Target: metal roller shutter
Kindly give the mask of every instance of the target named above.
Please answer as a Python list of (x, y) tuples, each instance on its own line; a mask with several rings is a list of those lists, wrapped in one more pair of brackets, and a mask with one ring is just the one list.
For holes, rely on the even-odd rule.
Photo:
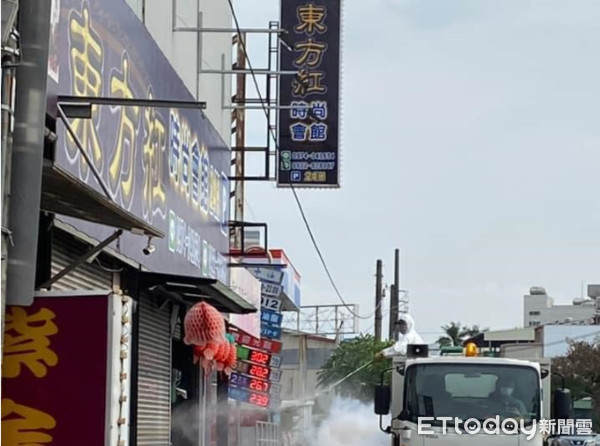
[(168, 446), (170, 441), (171, 393), (171, 320), (171, 304), (163, 304), (160, 309), (155, 300), (143, 295), (139, 301), (138, 364), (137, 438), (137, 446)]
[[(112, 273), (105, 270), (95, 263), (90, 264), (85, 262), (52, 285), (52, 290), (62, 291), (77, 290), (92, 290), (97, 289), (108, 290), (112, 289)], [(84, 254), (89, 249), (88, 245), (77, 240), (71, 236), (60, 231), (56, 231), (52, 247), (51, 276), (53, 276), (73, 262), (73, 260)]]

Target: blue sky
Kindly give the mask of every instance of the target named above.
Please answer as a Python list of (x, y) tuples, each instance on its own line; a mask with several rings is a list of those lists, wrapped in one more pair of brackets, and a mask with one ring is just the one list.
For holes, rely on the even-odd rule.
[[(376, 258), (384, 259), (386, 282), (391, 282), (394, 247), (402, 251), (402, 287), (410, 291), (410, 306), (418, 330), (433, 339), (441, 324), (454, 320), (498, 329), (522, 325), (522, 297), (533, 284), (543, 286), (561, 303), (580, 295), (582, 283), (600, 283), (600, 6), (599, 1), (505, 0), (419, 0), (346, 0), (344, 18), (342, 187), (338, 190), (303, 190), (299, 193), (316, 236), (345, 300), (360, 304), (361, 315), (372, 313)], [(272, 184), (252, 184), (247, 188), (248, 218), (269, 222), (270, 246), (284, 248), (302, 276), (303, 304), (338, 303), (304, 228), (290, 190), (279, 190)], [(279, 15), (278, 1), (234, 1), (242, 27), (265, 27)], [(247, 130), (249, 146), (264, 142), (264, 115), (250, 111)], [(265, 66), (266, 39), (254, 35), (248, 45), (254, 67)], [(372, 327), (372, 321), (361, 321), (361, 329)]]

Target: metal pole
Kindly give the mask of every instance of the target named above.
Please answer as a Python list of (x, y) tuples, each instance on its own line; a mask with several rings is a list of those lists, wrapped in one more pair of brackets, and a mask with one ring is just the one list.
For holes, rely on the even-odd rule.
[(382, 338), (382, 311), (381, 307), (382, 299), (382, 260), (378, 259), (376, 265), (376, 279), (375, 302), (375, 339), (380, 342)]
[(71, 126), (69, 121), (60, 104), (57, 104), (57, 109), (59, 116), (63, 122), (68, 132), (72, 137), (79, 151), (86, 161), (89, 167), (102, 189), (106, 196), (110, 201), (114, 201), (107, 186), (104, 181), (101, 175), (90, 156), (87, 152), (81, 141)]
[(19, 4), (19, 21), (18, 26), (22, 51), (21, 62), (17, 71), (17, 78), (15, 104), (15, 123), (11, 167), (11, 202), (9, 220), (9, 228), (12, 232), (14, 243), (10, 248), (7, 263), (6, 303), (16, 305), (29, 305), (33, 304), (36, 275), (43, 158), (45, 139), (45, 129), (47, 89), (46, 91), (50, 27), (51, 1), (21, 0)]
[(68, 274), (95, 254), (100, 252), (107, 246), (122, 235), (123, 231), (124, 230), (120, 229), (113, 233), (113, 234), (78, 258), (74, 260), (71, 264), (66, 267), (50, 279), (40, 286), (40, 288), (47, 288), (57, 281), (61, 278)]
[(236, 442), (237, 440), (237, 445), (240, 446), (241, 442), (241, 419), (242, 415), (241, 408), (241, 403), (238, 399), (238, 401), (236, 401), (236, 415), (237, 413), (236, 419), (237, 427), (236, 425), (237, 431), (237, 435)]
[(217, 376), (217, 406), (216, 435), (216, 446), (228, 446), (229, 440), (228, 431), (229, 433), (229, 411), (228, 398), (229, 378), (225, 373), (219, 372)]
[(226, 69), (211, 69), (201, 70), (199, 74), (247, 74), (277, 76), (281, 76), (285, 75), (294, 76), (298, 74), (298, 71), (289, 70), (287, 71), (271, 70), (263, 68), (249, 70), (251, 69), (234, 69), (230, 70)]
[[(235, 144), (238, 149), (235, 158), (235, 173), (236, 179), (234, 188), (235, 192), (235, 221), (244, 221), (245, 192), (244, 188), (245, 166), (245, 110), (241, 108), (236, 110), (232, 113), (235, 123)], [(236, 36), (237, 40), (237, 55), (236, 68), (242, 70), (246, 67), (245, 47), (246, 35), (242, 33)], [(246, 75), (243, 71), (236, 74), (236, 88), (235, 101), (244, 101), (246, 94)], [(246, 246), (242, 246), (243, 238), (241, 233), (245, 228), (235, 228), (234, 239), (234, 247), (244, 252)]]
[[(307, 396), (307, 382), (308, 378), (307, 355), (307, 334), (301, 334), (298, 339), (299, 341), (299, 364), (301, 384), (301, 400), (306, 402)], [(302, 409), (303, 415), (303, 426), (304, 440), (308, 432), (308, 428), (310, 421), (309, 419), (310, 413), (304, 405)]]
[[(174, 27), (172, 31), (179, 32), (185, 32), (208, 33), (223, 33), (234, 34), (239, 32), (236, 28), (211, 28), (178, 27)], [(252, 28), (243, 28), (239, 30), (244, 33), (271, 34), (281, 34), (288, 33), (288, 31), (283, 29)]]
[[(13, 90), (15, 82), (15, 69), (12, 67), (2, 67), (2, 74), (1, 99), (2, 108), (1, 115), (1, 134), (2, 204), (2, 215), (1, 219), (2, 233), (1, 262), (1, 299), (2, 333), (4, 333), (5, 312), (6, 304), (6, 291), (8, 247), (12, 240), (11, 231), (7, 228), (9, 221), (10, 198), (11, 170), (6, 167), (11, 165), (12, 139), (12, 124), (14, 109), (14, 99)], [(3, 343), (0, 347), (3, 352)]]
[[(400, 253), (399, 249), (395, 249), (394, 272), (394, 284), (393, 293), (390, 294), (392, 303), (390, 309), (394, 312), (389, 315), (394, 317), (394, 321), (397, 319), (399, 310), (400, 274)], [(394, 340), (398, 340), (399, 333), (396, 325), (394, 323), (393, 338)]]

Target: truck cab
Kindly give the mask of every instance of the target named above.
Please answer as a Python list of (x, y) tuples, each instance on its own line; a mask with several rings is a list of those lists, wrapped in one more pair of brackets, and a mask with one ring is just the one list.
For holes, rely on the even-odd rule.
[[(382, 430), (391, 436), (392, 446), (464, 446), (485, 444), (491, 446), (543, 445), (545, 440), (538, 426), (539, 420), (551, 417), (544, 409), (544, 398), (549, 398), (549, 394), (544, 395), (541, 382), (549, 374), (537, 362), (514, 359), (478, 356), (476, 345), (468, 345), (460, 355), (429, 357), (427, 346), (409, 346), (407, 356), (393, 356), (390, 386), (377, 386), (375, 398), (375, 412), (380, 415), (391, 415), (391, 424)], [(560, 395), (557, 403), (565, 405), (570, 403)]]

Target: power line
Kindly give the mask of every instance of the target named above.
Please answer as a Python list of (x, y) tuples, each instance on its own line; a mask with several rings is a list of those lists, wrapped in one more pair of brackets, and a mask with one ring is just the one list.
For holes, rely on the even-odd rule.
[[(383, 299), (371, 314), (367, 316), (362, 316), (352, 310), (351, 306), (346, 303), (337, 286), (317, 242), (311, 227), (306, 216), (304, 209), (297, 193), (292, 183), (289, 184), (292, 191), (303, 221), (313, 245), (329, 280), (337, 296), (342, 303), (352, 315), (360, 319), (370, 319), (376, 312), (383, 301)], [(238, 44), (242, 47), (247, 64), (253, 80), (261, 106), (268, 120), (269, 116), (266, 104), (261, 94), (260, 89), (256, 75), (247, 51), (235, 9), (233, 5), (232, 0), (228, 0), (229, 5), (235, 25), (238, 36)], [(275, 145), (276, 150), (279, 150), (277, 138), (272, 127), (270, 126), (270, 122), (267, 122), (268, 131)]]

